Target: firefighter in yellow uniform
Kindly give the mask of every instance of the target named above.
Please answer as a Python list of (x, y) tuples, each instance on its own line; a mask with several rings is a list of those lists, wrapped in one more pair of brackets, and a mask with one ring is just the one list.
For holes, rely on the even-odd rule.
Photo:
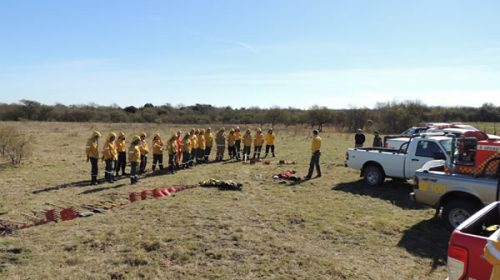
[(235, 139), (235, 156), (238, 161), (240, 159), (241, 147), (241, 138), (242, 140), (241, 132), (239, 127), (238, 125), (235, 129), (234, 135)]
[(116, 135), (114, 132), (110, 132), (107, 137), (102, 152), (102, 158), (105, 162), (105, 180), (110, 183), (116, 181), (114, 177), (114, 167), (113, 165), (115, 161), (118, 157), (118, 154), (115, 145)]
[(130, 146), (128, 150), (128, 159), (130, 163), (131, 167), (130, 177), (131, 183), (132, 184), (134, 184), (138, 182), (138, 177), (137, 173), (138, 171), (138, 167), (141, 162), (141, 154), (139, 145), (141, 144), (141, 138), (137, 135), (132, 137), (132, 141)]
[(311, 147), (312, 155), (309, 170), (307, 176), (304, 177), (304, 179), (310, 179), (316, 166), (317, 176), (317, 177), (321, 177), (322, 176), (321, 172), (319, 158), (320, 160), (321, 151), (320, 153), (322, 139), (319, 135), (319, 131), (317, 130), (313, 130), (313, 135)]
[(178, 170), (180, 168), (182, 160), (183, 152), (183, 144), (182, 133), (179, 129), (176, 133), (176, 140), (178, 151), (177, 149), (176, 165), (176, 169)]
[(115, 176), (117, 177), (119, 176), (119, 172), (121, 169), (122, 176), (126, 175), (125, 170), (127, 158), (126, 144), (125, 139), (125, 133), (123, 132), (119, 132), (118, 137), (115, 141), (115, 145), (118, 155), (118, 159), (115, 166)]
[(256, 159), (254, 158), (260, 159), (260, 155), (263, 143), (264, 143), (264, 139), (263, 137), (261, 128), (258, 128), (256, 132), (256, 134), (254, 138), (254, 153), (253, 158)]
[(245, 161), (249, 160), (251, 151), (251, 147), (253, 139), (252, 140), (251, 130), (249, 129), (248, 128), (243, 136), (243, 160)]
[(177, 145), (177, 137), (175, 134), (171, 136), (167, 143), (167, 149), (169, 157), (168, 168), (168, 169), (170, 173), (174, 173), (175, 171), (176, 161), (178, 148)]
[(140, 159), (139, 174), (143, 174), (145, 172), (147, 163), (147, 156), (149, 152), (148, 144), (147, 143), (145, 139), (146, 139), (147, 135), (144, 131), (140, 135), (140, 139), (139, 148), (141, 153), (140, 156), (141, 156)]
[(227, 137), (228, 151), (230, 159), (234, 159), (236, 155), (235, 140), (234, 129), (231, 129)]
[(206, 147), (204, 153), (204, 160), (205, 162), (209, 162), (209, 159), (211, 151), (213, 146), (214, 140), (214, 136), (212, 132), (210, 127), (209, 126), (205, 132), (205, 137)]
[(157, 164), (159, 165), (159, 169), (163, 171), (163, 148), (164, 144), (162, 139), (158, 133), (156, 133), (153, 138), (152, 147), (153, 145), (153, 156), (152, 171), (154, 172)]
[(197, 154), (197, 161), (201, 163), (204, 163), (204, 157), (206, 146), (205, 131), (206, 130), (202, 129), (199, 131), (198, 140), (198, 146), (199, 146)]
[(187, 133), (186, 133), (182, 140), (182, 145), (183, 145), (182, 149), (183, 155), (182, 164), (182, 168), (188, 168), (192, 165), (190, 164), (191, 150), (191, 146), (190, 135)]
[(492, 270), (489, 280), (496, 280), (500, 279), (500, 229), (498, 229), (489, 237), (488, 237), (486, 245), (484, 249), (484, 256), (486, 261), (492, 265)]
[(191, 153), (190, 160), (190, 165), (193, 166), (195, 162), (196, 158), (196, 155), (198, 147), (198, 138), (196, 132), (197, 131), (193, 128), (190, 132)]
[(275, 139), (275, 135), (272, 128), (270, 128), (265, 136), (265, 140), (266, 148), (264, 158), (266, 158), (269, 152), (270, 149), (273, 157), (275, 157), (275, 144), (274, 146)]
[(97, 178), (98, 174), (98, 161), (99, 157), (98, 146), (98, 141), (101, 134), (99, 131), (94, 131), (91, 136), (87, 141), (86, 146), (86, 152), (87, 162), (89, 162), (90, 160), (91, 166), (91, 185), (95, 185), (98, 184)]

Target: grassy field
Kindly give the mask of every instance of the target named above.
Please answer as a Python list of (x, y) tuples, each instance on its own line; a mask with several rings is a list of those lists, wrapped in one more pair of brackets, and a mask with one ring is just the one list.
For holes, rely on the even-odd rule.
[[(310, 154), (310, 129), (277, 129), (277, 158), (271, 165), (248, 165), (230, 162), (208, 164), (174, 174), (141, 178), (139, 184), (131, 186), (127, 177), (115, 183), (88, 187), (90, 165), (85, 162), (84, 147), (87, 138), (95, 128), (106, 134), (110, 131), (124, 131), (129, 135), (143, 131), (150, 135), (159, 131), (165, 138), (179, 127), (159, 125), (40, 123), (7, 123), (35, 136), (34, 155), (19, 167), (0, 164), (0, 219), (28, 220), (20, 213), (44, 209), (46, 202), (60, 204), (65, 200), (77, 203), (92, 203), (113, 198), (124, 200), (130, 192), (177, 184), (195, 184), (202, 180), (212, 178), (237, 181), (244, 184), (242, 192), (222, 191), (212, 188), (193, 188), (164, 199), (140, 201), (101, 214), (66, 222), (52, 223), (17, 231), (13, 234), (0, 238), (0, 279), (257, 279), (444, 279), (448, 232), (439, 220), (432, 220), (434, 210), (413, 204), (408, 197), (412, 185), (388, 181), (383, 187), (371, 188), (361, 182), (358, 173), (343, 166), (345, 149), (353, 144), (353, 135), (326, 131), (321, 135), (323, 139), (322, 158), (323, 177), (293, 185), (274, 183), (271, 176), (287, 169), (294, 169), (303, 177), (307, 171)], [(297, 165), (278, 166), (278, 159), (297, 160)], [(103, 177), (104, 164), (100, 162), (100, 177)]]

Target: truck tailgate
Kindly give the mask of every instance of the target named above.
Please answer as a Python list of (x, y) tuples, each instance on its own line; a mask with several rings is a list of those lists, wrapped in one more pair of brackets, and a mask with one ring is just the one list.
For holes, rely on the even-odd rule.
[(488, 239), (484, 237), (465, 233), (455, 230), (452, 234), (450, 241), (450, 246), (452, 245), (462, 247), (468, 251), (467, 273), (468, 278), (465, 279), (488, 279), (491, 273), (492, 267), (484, 258), (484, 248)]

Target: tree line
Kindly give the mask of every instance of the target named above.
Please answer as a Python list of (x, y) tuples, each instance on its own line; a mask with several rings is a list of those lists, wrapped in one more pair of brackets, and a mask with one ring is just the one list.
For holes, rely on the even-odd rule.
[(25, 120), (36, 121), (91, 122), (141, 123), (201, 124), (232, 123), (236, 124), (282, 125), (286, 126), (297, 125), (316, 127), (321, 130), (324, 126), (331, 126), (340, 131), (353, 131), (358, 128), (363, 128), (369, 130), (378, 130), (383, 133), (391, 133), (400, 132), (409, 127), (430, 122), (500, 122), (500, 108), (488, 102), (477, 108), (464, 106), (456, 107), (428, 106), (419, 101), (385, 102), (376, 104), (373, 109), (367, 108), (332, 109), (326, 107), (314, 106), (308, 109), (286, 108), (279, 107), (265, 108), (254, 107), (244, 108), (218, 107), (206, 104), (197, 104), (189, 106), (168, 104), (156, 106), (148, 102), (141, 107), (102, 106), (97, 104), (75, 105), (47, 105), (31, 100), (20, 100), (19, 103), (6, 104), (0, 102), (0, 121), (21, 121)]

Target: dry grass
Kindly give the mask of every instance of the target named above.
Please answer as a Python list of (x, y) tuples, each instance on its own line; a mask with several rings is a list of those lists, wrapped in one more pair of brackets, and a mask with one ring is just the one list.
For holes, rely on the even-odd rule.
[[(296, 169), (302, 177), (308, 169), (310, 139), (308, 129), (277, 130), (277, 159), (298, 160), (296, 166), (261, 165), (244, 165), (240, 163), (218, 163), (201, 166), (177, 174), (142, 178), (138, 185), (131, 186), (126, 178), (115, 183), (88, 186), (77, 183), (89, 180), (89, 168), (83, 152), (86, 138), (94, 128), (104, 132), (122, 130), (129, 134), (144, 130), (150, 134), (158, 131), (164, 135), (173, 133), (178, 127), (153, 125), (38, 123), (10, 123), (37, 137), (33, 157), (17, 168), (0, 164), (0, 185), (2, 196), (0, 203), (0, 218), (25, 219), (20, 213), (44, 208), (44, 202), (58, 203), (60, 199), (89, 204), (115, 196), (126, 197), (129, 192), (174, 184), (195, 184), (201, 180), (211, 178), (236, 180), (245, 184), (242, 192), (223, 191), (201, 188), (190, 189), (168, 198), (137, 202), (101, 215), (21, 230), (12, 235), (0, 238), (0, 278), (5, 279), (209, 279), (254, 279), (258, 278), (291, 279), (444, 279), (446, 275), (444, 265), (449, 234), (439, 222), (432, 220), (433, 209), (417, 207), (407, 198), (412, 186), (393, 181), (377, 189), (364, 186), (356, 172), (343, 167), (345, 149), (353, 143), (352, 135), (323, 132), (322, 164), (324, 177), (292, 186), (277, 184), (270, 177), (288, 168)], [(99, 174), (103, 177), (103, 163)]]

